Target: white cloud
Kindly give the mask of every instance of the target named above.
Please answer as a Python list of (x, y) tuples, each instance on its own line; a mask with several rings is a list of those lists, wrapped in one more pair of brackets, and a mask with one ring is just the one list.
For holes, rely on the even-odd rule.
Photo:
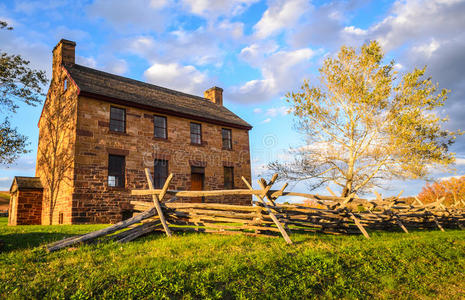
[(13, 179), (12, 177), (0, 177), (0, 190), (2, 191), (9, 190), (9, 189), (11, 186)]
[(263, 124), (270, 123), (272, 119), (270, 118), (268, 118), (264, 120), (261, 122)]
[(183, 66), (177, 63), (170, 63), (166, 64), (158, 63), (154, 63), (151, 67), (144, 72), (144, 75), (148, 81), (154, 84), (181, 91), (188, 93), (200, 94), (205, 90), (209, 83), (208, 83), (206, 74), (198, 70), (192, 65)]
[(348, 27), (344, 27), (343, 31), (348, 34), (357, 35), (359, 36), (364, 35), (368, 32), (367, 31), (359, 28), (357, 28), (353, 26), (346, 26)]
[(454, 178), (458, 179), (459, 178), (463, 177), (465, 175), (455, 175), (453, 176), (446, 176), (438, 178), (439, 181), (446, 181), (451, 179)]
[(263, 110), (260, 108), (256, 108), (252, 111), (256, 114), (258, 114), (262, 113)]
[(35, 165), (36, 161), (35, 157), (24, 156), (26, 157), (21, 157), (14, 162), (13, 164), (7, 165), (1, 165), (0, 163), (0, 175), (2, 172), (9, 171), (14, 171), (23, 174), (31, 173), (34, 174), (35, 170)]
[(76, 63), (82, 65), (92, 68), (94, 68), (97, 66), (97, 62), (96, 62), (95, 58), (91, 57), (85, 57), (78, 55), (76, 55)]
[(456, 160), (455, 164), (459, 166), (461, 165), (465, 165), (465, 158), (456, 158)]
[(91, 17), (104, 19), (114, 26), (115, 29), (120, 30), (133, 30), (138, 33), (142, 30), (152, 30), (160, 32), (167, 26), (170, 20), (167, 15), (163, 10), (168, 7), (169, 1), (140, 0), (136, 3), (132, 1), (120, 0), (97, 0), (87, 7), (87, 12)]
[(244, 33), (244, 24), (240, 22), (231, 22), (227, 20), (225, 20), (216, 25), (218, 29), (221, 29), (216, 32), (221, 35), (229, 35), (227, 36), (232, 37), (235, 39), (239, 39), (243, 37)]
[[(261, 176), (268, 171), (267, 164), (260, 163), (259, 161), (253, 161), (252, 164), (252, 177), (255, 178), (259, 177)], [(255, 185), (254, 181), (252, 184)]]
[(260, 69), (262, 75), (262, 79), (255, 79), (247, 82), (240, 86), (232, 87), (228, 94), (231, 98), (239, 102), (263, 102), (268, 100), (291, 89), (296, 87), (300, 84), (306, 73), (310, 64), (310, 59), (317, 53), (311, 49), (305, 48), (292, 51), (278, 51), (267, 56), (261, 55), (243, 56), (252, 66)]
[(113, 58), (107, 61), (104, 66), (103, 69), (111, 73), (115, 74), (122, 75), (127, 72), (128, 68), (127, 62), (123, 59)]
[(277, 51), (279, 47), (275, 41), (261, 41), (257, 43), (254, 43), (248, 46), (243, 48), (240, 52), (239, 57), (245, 61), (246, 61), (252, 64), (258, 60), (262, 60), (264, 56), (265, 56)]
[(273, 107), (266, 110), (265, 115), (272, 117), (275, 117), (279, 115), (283, 116), (288, 114), (290, 113), (290, 109), (288, 107), (282, 106), (280, 107), (276, 107), (278, 108)]
[(404, 66), (402, 64), (398, 63), (394, 64), (394, 69), (397, 69), (395, 70), (400, 71), (404, 69)]
[(243, 24), (239, 22), (222, 21), (216, 24), (198, 27), (194, 30), (187, 30), (180, 28), (174, 30), (168, 33), (164, 38), (155, 40), (151, 35), (141, 35), (118, 41), (119, 47), (125, 49), (146, 59), (150, 62), (159, 62), (168, 63), (174, 61), (185, 64), (190, 64), (198, 66), (211, 65), (218, 67), (222, 66), (225, 56), (239, 44), (243, 38)]
[(182, 0), (184, 5), (190, 12), (194, 14), (199, 15), (208, 19), (215, 19), (223, 15), (231, 17), (232, 16), (236, 16), (242, 14), (249, 6), (258, 1), (259, 0), (231, 0), (227, 1), (211, 0)]
[(121, 45), (126, 45), (126, 50), (130, 52), (134, 53), (149, 60), (152, 59), (156, 50), (156, 46), (155, 48), (156, 43), (153, 37), (149, 36), (137, 36), (130, 39), (121, 41)]
[(92, 68), (100, 69), (113, 74), (122, 75), (128, 71), (128, 66), (127, 62), (123, 59), (116, 58), (110, 55), (100, 56), (97, 59), (93, 57), (85, 57), (77, 55), (76, 58), (76, 63), (82, 65)]
[(439, 37), (442, 39), (448, 39), (462, 33), (465, 26), (465, 19), (463, 16), (465, 5), (465, 1), (451, 1), (437, 0), (427, 1), (414, 0), (410, 1), (398, 1), (393, 5), (389, 15), (380, 22), (371, 27), (367, 31), (367, 35), (380, 41), (383, 48), (387, 51), (398, 47), (405, 43), (414, 43), (418, 41), (422, 42), (426, 39), (433, 37)]
[(151, 0), (150, 3), (150, 7), (157, 9), (160, 9), (165, 7), (170, 2), (167, 0)]
[(425, 57), (430, 58), (432, 55), (440, 46), (439, 42), (438, 42), (433, 38), (431, 42), (429, 43), (423, 44), (412, 48), (412, 51), (418, 53), (416, 54), (427, 56)]
[[(287, 33), (287, 42), (294, 47), (308, 47), (309, 45), (323, 47), (327, 49), (338, 48), (343, 44), (349, 45), (353, 44), (353, 39), (358, 40), (363, 30), (349, 25), (350, 16), (355, 9), (361, 5), (362, 1), (332, 1), (309, 9), (306, 14), (302, 17), (300, 22), (294, 26)], [(343, 40), (343, 36), (351, 37)]]
[(268, 9), (264, 13), (262, 17), (254, 27), (255, 33), (258, 38), (265, 38), (271, 35), (278, 33), (287, 28), (291, 28), (298, 22), (300, 18), (309, 8), (309, 2), (306, 0), (289, 0), (285, 1), (281, 0), (270, 2)]
[[(21, 55), (26, 60), (30, 61), (30, 67), (41, 70), (45, 70), (49, 79), (51, 78), (51, 71), (52, 57), (50, 47), (41, 40), (35, 41), (18, 35), (18, 31), (16, 30), (9, 31), (5, 30), (0, 30), (0, 45), (2, 52)], [(38, 37), (41, 38), (42, 36)]]

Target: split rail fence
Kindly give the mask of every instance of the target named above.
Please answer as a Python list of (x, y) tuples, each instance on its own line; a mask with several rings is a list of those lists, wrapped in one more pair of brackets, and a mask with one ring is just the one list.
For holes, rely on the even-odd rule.
[[(418, 198), (414, 204), (407, 203), (400, 198), (400, 193), (397, 197), (383, 198), (377, 192), (374, 200), (361, 199), (355, 196), (344, 198), (338, 197), (329, 189), (332, 196), (324, 196), (312, 194), (289, 192), (285, 191), (287, 183), (278, 190), (271, 190), (279, 175), (274, 174), (269, 182), (263, 179), (258, 180), (259, 189), (254, 189), (246, 179), (242, 178), (248, 189), (201, 191), (187, 191), (167, 190), (174, 175), (169, 175), (162, 189), (154, 189), (152, 178), (147, 168), (146, 173), (149, 190), (132, 190), (133, 196), (151, 195), (152, 202), (132, 200), (133, 210), (138, 213), (136, 216), (103, 229), (80, 236), (72, 237), (47, 245), (48, 251), (54, 251), (80, 243), (93, 242), (102, 237), (120, 242), (128, 242), (152, 232), (163, 231), (168, 237), (174, 232), (201, 232), (223, 234), (235, 234), (277, 236), (281, 235), (288, 244), (293, 244), (289, 233), (298, 232), (319, 232), (329, 234), (361, 234), (370, 239), (369, 230), (398, 230), (408, 233), (411, 229), (465, 229), (465, 202), (461, 201), (453, 207), (447, 207), (442, 204), (443, 199), (424, 205)], [(233, 205), (217, 203), (179, 203), (174, 201), (179, 198), (190, 198), (224, 196), (231, 195), (250, 195), (255, 198), (250, 205)], [(277, 198), (286, 196), (300, 196), (312, 200), (317, 205), (311, 206), (277, 204)], [(169, 200), (163, 201), (170, 196)]]

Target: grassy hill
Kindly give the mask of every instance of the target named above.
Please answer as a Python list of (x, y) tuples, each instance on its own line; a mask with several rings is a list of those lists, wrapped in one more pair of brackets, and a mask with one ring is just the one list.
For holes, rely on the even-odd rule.
[(3, 242), (4, 253), (0, 253), (0, 298), (211, 298), (285, 298), (290, 299), (319, 298), (428, 298), (459, 299), (465, 297), (465, 281), (462, 276), (465, 265), (465, 231), (429, 231), (406, 233), (372, 233), (372, 240), (366, 240), (360, 236), (335, 236), (311, 234), (293, 234), (294, 245), (289, 246), (280, 238), (274, 238), (196, 234), (176, 235), (171, 238), (156, 234), (124, 245), (110, 242), (78, 247), (49, 254), (36, 246), (72, 235), (102, 228), (107, 225), (51, 226), (28, 226), (6, 227), (6, 219), (0, 219), (0, 238)]
[(9, 192), (5, 191), (0, 191), (0, 210), (8, 209), (10, 196)]

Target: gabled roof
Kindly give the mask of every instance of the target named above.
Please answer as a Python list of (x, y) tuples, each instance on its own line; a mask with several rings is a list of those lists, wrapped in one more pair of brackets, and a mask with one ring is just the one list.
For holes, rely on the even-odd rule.
[(10, 193), (16, 192), (16, 188), (17, 190), (38, 189), (43, 189), (43, 187), (40, 181), (39, 177), (31, 177), (15, 176), (11, 186), (10, 189)]
[(134, 106), (167, 114), (176, 115), (183, 117), (206, 122), (249, 130), (253, 127), (222, 105), (216, 104), (205, 98), (169, 89), (116, 75), (93, 69), (76, 64), (66, 64), (64, 66), (73, 80), (77, 85), (80, 91), (80, 95), (87, 96), (96, 97), (110, 102), (114, 102), (122, 105)]

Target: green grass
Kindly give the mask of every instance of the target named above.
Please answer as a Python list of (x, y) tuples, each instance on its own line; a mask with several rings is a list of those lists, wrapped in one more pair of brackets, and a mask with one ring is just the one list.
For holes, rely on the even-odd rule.
[(426, 298), (460, 299), (465, 297), (465, 231), (437, 231), (404, 233), (372, 233), (372, 240), (366, 240), (360, 236), (336, 236), (309, 234), (304, 235), (292, 234), (295, 245), (289, 246), (280, 238), (196, 234), (176, 235), (169, 239), (159, 233), (127, 244), (107, 243), (81, 246), (76, 248), (47, 254), (40, 245), (75, 234), (79, 234), (104, 227), (105, 225), (53, 226), (29, 226), (7, 227), (4, 217), (0, 222), (0, 238), (3, 242), (3, 251), (0, 255), (0, 298), (70, 298), (74, 299), (99, 298), (275, 298), (287, 299), (316, 298)]

